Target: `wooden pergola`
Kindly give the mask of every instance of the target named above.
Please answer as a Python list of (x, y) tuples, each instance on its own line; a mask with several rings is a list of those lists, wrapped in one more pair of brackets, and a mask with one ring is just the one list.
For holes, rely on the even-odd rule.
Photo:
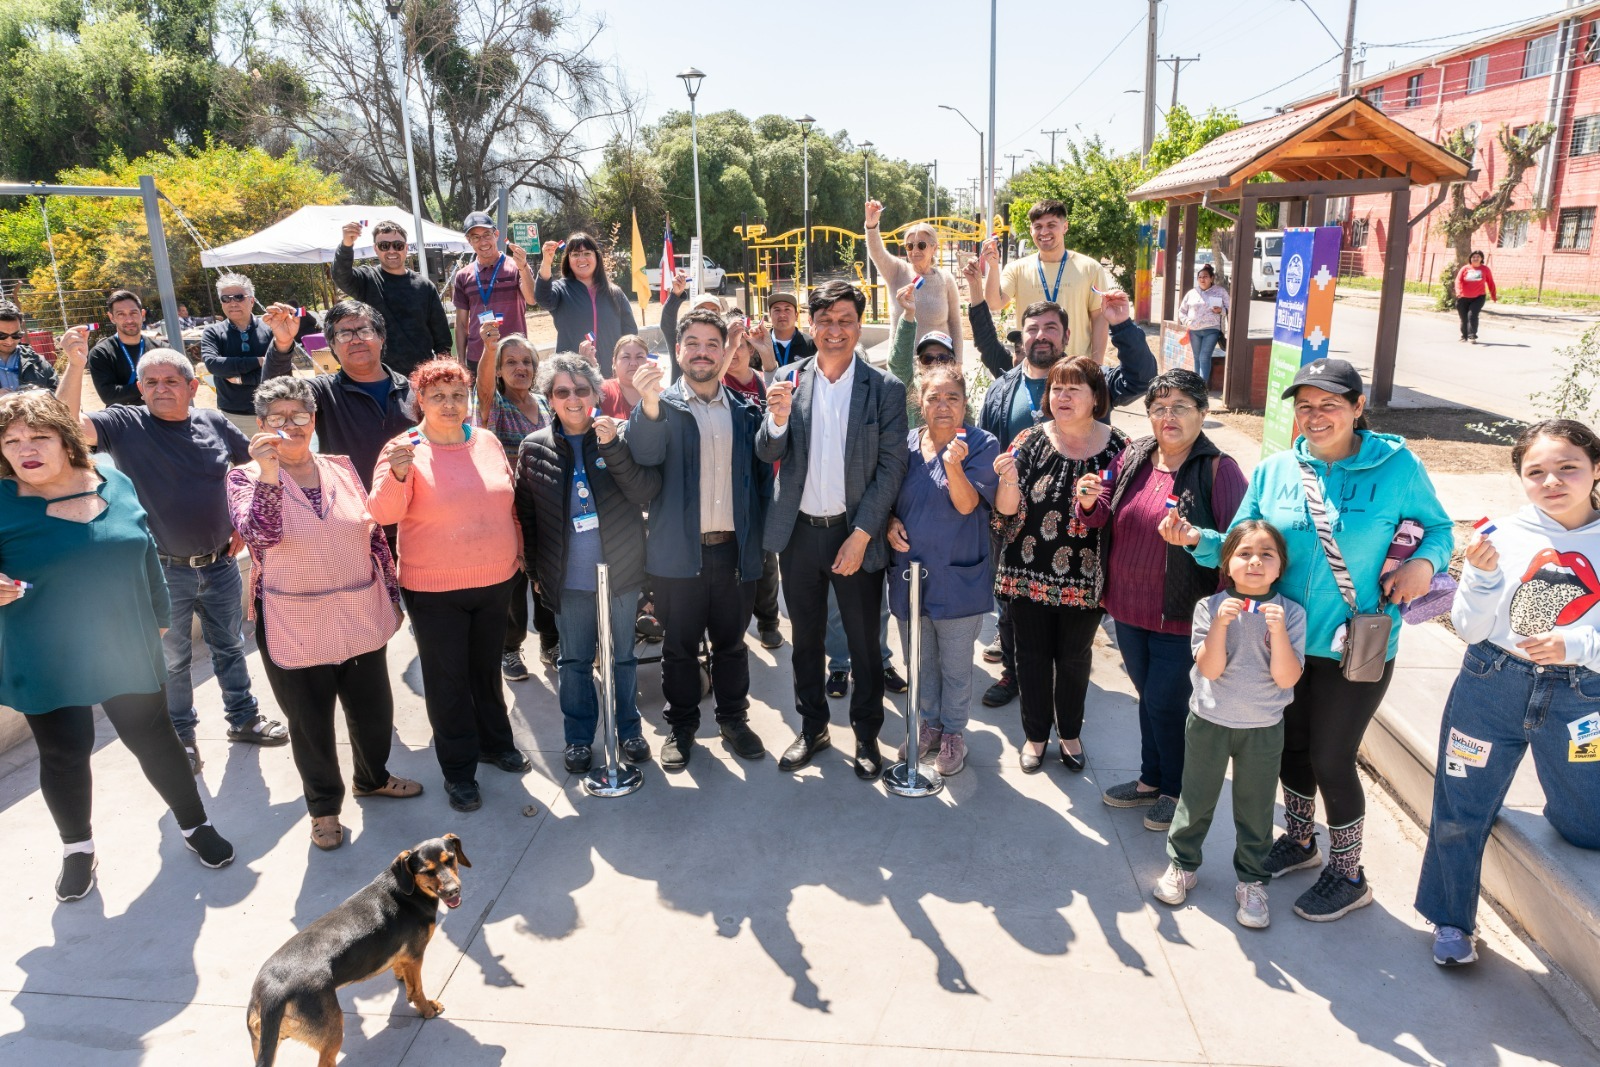
[[(1388, 193), (1390, 207), (1370, 403), (1384, 407), (1391, 399), (1410, 232), (1445, 199), (1452, 184), (1477, 177), (1472, 164), (1388, 117), (1360, 96), (1349, 96), (1251, 123), (1217, 138), (1139, 187), (1129, 199), (1165, 201), (1169, 250), (1182, 243), (1182, 278), (1174, 276), (1171, 254), (1163, 286), (1163, 311), (1170, 317), (1179, 295), (1192, 287), (1199, 214), (1202, 207), (1234, 222), (1234, 276), (1249, 279), (1259, 203), (1284, 202), (1284, 226), (1324, 225), (1329, 198)], [(1251, 300), (1232, 301), (1223, 398), (1228, 407), (1249, 407), (1254, 349), (1248, 342)], [(1410, 215), (1413, 187), (1438, 185), (1438, 194), (1415, 215)], [(1236, 212), (1219, 209), (1218, 204), (1236, 204)]]

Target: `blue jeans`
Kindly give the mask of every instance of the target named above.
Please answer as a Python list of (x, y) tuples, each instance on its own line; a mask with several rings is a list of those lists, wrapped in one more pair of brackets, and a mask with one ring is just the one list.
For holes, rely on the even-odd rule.
[(198, 720), (191, 677), (193, 615), (200, 614), (203, 638), (210, 651), (213, 671), (222, 692), (226, 719), (230, 727), (242, 727), (254, 721), (260, 710), (252, 693), (242, 633), (243, 620), (242, 585), (235, 559), (230, 556), (200, 568), (162, 564), (171, 600), (170, 625), (162, 640), (167, 671), (167, 708), (177, 736), (186, 743), (193, 743)]
[[(593, 672), (597, 649), (596, 593), (562, 589), (556, 620), (559, 635), (558, 684), (566, 745), (594, 745), (600, 708)], [(643, 735), (636, 699), (636, 664), (634, 623), (639, 596), (637, 589), (611, 597), (613, 652), (613, 687), (619, 742)]]
[[(828, 593), (828, 611), (825, 633), (825, 645), (829, 672), (840, 671), (851, 672), (852, 663), (836, 597), (830, 586)], [(889, 611), (887, 597), (885, 595), (880, 618), (879, 639), (882, 650), (882, 665), (886, 671), (892, 664), (892, 658), (887, 644)]]
[(1222, 336), (1222, 331), (1217, 328), (1188, 330), (1191, 348), (1194, 356), (1196, 373), (1204, 380), (1210, 382), (1212, 355)]
[[(959, 618), (935, 620), (925, 614), (921, 619), (918, 706), (923, 723), (949, 734), (962, 734), (969, 719), (974, 668), (974, 649), (985, 615), (981, 614)], [(903, 647), (909, 657), (910, 631), (908, 620), (897, 619)], [(908, 661), (908, 670), (916, 667)]]
[(1168, 635), (1118, 622), (1114, 624), (1117, 641), (1127, 672), (1137, 692), (1141, 747), (1140, 780), (1147, 786), (1156, 786), (1161, 794), (1175, 799), (1180, 795), (1185, 753), (1185, 730), (1192, 691), (1190, 672), (1193, 665), (1189, 635)]
[[(1479, 900), (1482, 859), (1489, 834), (1520, 763), (1530, 747), (1546, 798), (1545, 817), (1564, 839), (1581, 848), (1600, 849), (1600, 743), (1577, 748), (1572, 736), (1578, 724), (1600, 711), (1600, 673), (1573, 666), (1537, 667), (1484, 641), (1469, 648), (1448, 699), (1443, 718), (1431, 821), (1415, 906), (1429, 922), (1473, 932)], [(1455, 756), (1464, 748), (1470, 759)]]

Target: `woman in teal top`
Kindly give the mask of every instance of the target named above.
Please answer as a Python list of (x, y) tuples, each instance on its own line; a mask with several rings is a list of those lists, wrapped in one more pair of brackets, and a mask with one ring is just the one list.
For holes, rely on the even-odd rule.
[[(1321, 358), (1303, 366), (1282, 397), (1293, 400), (1298, 436), (1292, 449), (1267, 457), (1256, 467), (1232, 523), (1264, 518), (1284, 534), (1288, 554), (1274, 591), (1305, 608), (1307, 623), (1305, 669), (1284, 714), (1285, 737), (1280, 769), (1287, 827), (1270, 852), (1266, 865), (1274, 877), (1323, 863), (1314, 828), (1315, 797), (1322, 795), (1330, 843), (1328, 861), (1317, 882), (1295, 901), (1295, 913), (1312, 921), (1331, 921), (1371, 902), (1372, 892), (1361, 865), (1365, 800), (1355, 761), (1359, 744), (1388, 687), (1399, 640), (1399, 608), (1429, 591), (1433, 574), (1444, 572), (1453, 548), (1453, 528), (1420, 461), (1400, 437), (1372, 432), (1365, 426), (1362, 378), (1348, 362)], [(1347, 681), (1341, 667), (1343, 632), (1350, 614), (1324, 553), (1307, 502), (1303, 479), (1307, 470), (1317, 483), (1337, 547), (1348, 569), (1360, 613), (1385, 611), (1394, 619), (1382, 678), (1376, 682)], [(1200, 565), (1217, 566), (1223, 532), (1196, 529), (1174, 511), (1159, 527), (1168, 542), (1190, 546)], [(1426, 532), (1409, 559), (1390, 570), (1384, 565), (1401, 520), (1414, 520)]]
[[(0, 702), (23, 712), (40, 752), (40, 789), (64, 843), (64, 863), (55, 890), (59, 901), (79, 900), (92, 889), (96, 862), (91, 831), (90, 757), (94, 743), (93, 705), (98, 703), (175, 816), (187, 844), (208, 868), (228, 865), (234, 850), (210, 825), (186, 758), (166, 712), (161, 634), (169, 614), (168, 595), (144, 513), (129, 479), (114, 468), (96, 470), (75, 420), (65, 405), (43, 390), (25, 390), (0, 398)], [(69, 356), (86, 354), (84, 335), (70, 333), (62, 342)]]

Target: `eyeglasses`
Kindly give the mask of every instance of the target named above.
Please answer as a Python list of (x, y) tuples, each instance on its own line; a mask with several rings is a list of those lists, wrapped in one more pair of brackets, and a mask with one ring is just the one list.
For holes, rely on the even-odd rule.
[(925, 250), (931, 247), (930, 243), (926, 241), (906, 241), (903, 246), (906, 250)]
[(403, 241), (376, 241), (374, 247), (379, 251), (389, 252), (398, 251), (405, 251), (407, 248), (407, 242)]
[(0, 332), (0, 341), (18, 339), (25, 337), (25, 332), (21, 331), (17, 332)]
[(346, 343), (358, 338), (367, 341), (375, 339), (378, 335), (377, 329), (369, 325), (356, 328), (340, 329), (333, 332), (330, 339), (335, 343)]
[(591, 387), (587, 385), (581, 385), (572, 388), (561, 386), (552, 389), (552, 397), (557, 400), (563, 400), (573, 397), (584, 399), (594, 395)]
[(917, 362), (924, 364), (933, 364), (949, 362), (955, 362), (956, 358), (954, 352), (940, 350), (917, 352)]
[(1186, 418), (1193, 415), (1199, 410), (1196, 406), (1188, 404), (1176, 404), (1169, 407), (1165, 406), (1148, 408), (1147, 414), (1153, 419), (1164, 419), (1169, 417)]
[(300, 412), (289, 414), (276, 414), (264, 416), (261, 420), (263, 425), (271, 429), (278, 429), (291, 424), (297, 427), (303, 427), (309, 425), (313, 418), (313, 414), (306, 412)]
[(248, 299), (247, 294), (238, 293), (222, 294), (219, 299), (224, 303), (231, 303), (244, 301)]

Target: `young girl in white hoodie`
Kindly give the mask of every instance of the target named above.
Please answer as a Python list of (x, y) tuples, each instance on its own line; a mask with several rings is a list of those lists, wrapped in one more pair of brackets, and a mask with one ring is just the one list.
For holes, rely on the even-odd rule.
[(1512, 515), (1480, 525), (1465, 549), (1465, 565), (1451, 615), (1458, 634), (1470, 645), (1444, 711), (1430, 833), (1415, 904), (1435, 927), (1434, 960), (1442, 966), (1465, 965), (1477, 959), (1473, 943), (1483, 852), (1493, 823), (1524, 755), (1530, 748), (1546, 799), (1545, 816), (1564, 839), (1581, 848), (1600, 849), (1600, 572), (1600, 438), (1583, 423), (1551, 419), (1530, 427), (1516, 442), (1511, 456), (1530, 504)]

